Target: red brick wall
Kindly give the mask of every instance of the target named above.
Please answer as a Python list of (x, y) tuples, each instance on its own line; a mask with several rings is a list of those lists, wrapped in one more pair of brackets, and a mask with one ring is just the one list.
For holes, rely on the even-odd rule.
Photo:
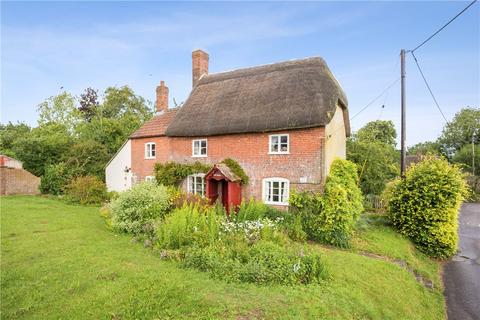
[(23, 169), (14, 168), (0, 167), (0, 194), (3, 195), (28, 194), (39, 194), (40, 178), (35, 176), (29, 172)]
[[(141, 178), (147, 175), (153, 175), (153, 164), (158, 161), (163, 161), (189, 162), (200, 161), (212, 164), (220, 162), (226, 158), (232, 158), (239, 162), (249, 177), (249, 184), (243, 188), (244, 197), (248, 198), (252, 196), (258, 199), (262, 197), (262, 179), (272, 177), (280, 177), (290, 180), (290, 189), (320, 189), (322, 185), (323, 175), (322, 165), (323, 161), (324, 127), (283, 131), (272, 133), (254, 133), (216, 136), (199, 138), (207, 138), (208, 144), (207, 157), (192, 157), (192, 140), (197, 138), (172, 137), (168, 138), (164, 137), (139, 139), (132, 140), (132, 172)], [(268, 154), (269, 142), (269, 134), (289, 133), (290, 154), (274, 155)], [(153, 160), (144, 160), (144, 146), (145, 142), (157, 142), (157, 158)], [(307, 183), (300, 183), (300, 177), (307, 177)]]
[[(144, 138), (136, 139), (132, 139), (131, 144), (132, 155), (131, 164), (132, 173), (136, 177), (136, 181), (143, 181), (146, 176), (150, 176), (154, 175), (153, 170), (155, 162), (164, 162), (168, 161), (169, 146), (169, 142), (167, 137), (163, 136), (162, 137)], [(156, 159), (145, 159), (145, 144), (149, 142), (154, 142), (156, 145)]]

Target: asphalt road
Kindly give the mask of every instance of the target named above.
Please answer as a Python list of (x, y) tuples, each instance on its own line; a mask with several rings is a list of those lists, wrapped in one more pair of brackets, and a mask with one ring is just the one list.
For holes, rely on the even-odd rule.
[(445, 294), (447, 305), (448, 320), (469, 320), (471, 319), (480, 320), (480, 203), (467, 203), (462, 206), (460, 214), (459, 223), (460, 249), (456, 256), (449, 262), (445, 265), (443, 277), (445, 288)]

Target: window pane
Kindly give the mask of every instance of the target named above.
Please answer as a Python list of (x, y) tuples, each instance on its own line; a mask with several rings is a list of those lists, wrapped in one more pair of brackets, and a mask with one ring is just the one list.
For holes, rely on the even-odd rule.
[(206, 155), (207, 153), (207, 148), (206, 147), (202, 147), (201, 150), (201, 155)]
[(152, 144), (151, 147), (151, 156), (154, 157), (156, 152), (155, 145), (156, 144)]
[(206, 148), (207, 146), (207, 141), (206, 140), (202, 140), (201, 142), (201, 146), (202, 148)]
[(285, 136), (281, 136), (281, 143), (283, 144), (287, 144), (288, 142), (288, 136), (284, 135)]

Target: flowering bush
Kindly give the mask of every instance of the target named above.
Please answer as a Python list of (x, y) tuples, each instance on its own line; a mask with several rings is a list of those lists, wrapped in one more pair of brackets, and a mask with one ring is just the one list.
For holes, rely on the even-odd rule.
[(276, 240), (280, 241), (281, 236), (279, 234), (279, 225), (283, 220), (282, 216), (274, 220), (268, 218), (264, 218), (256, 220), (249, 220), (241, 222), (228, 221), (221, 224), (221, 231), (224, 233), (236, 233), (243, 236), (248, 242), (254, 242), (263, 239)]
[(134, 186), (129, 190), (122, 192), (118, 197), (110, 203), (110, 207), (112, 214), (112, 225), (114, 229), (136, 235), (152, 231), (152, 226), (155, 220), (164, 216), (171, 208), (168, 191), (166, 187), (157, 185), (152, 182), (143, 182)]

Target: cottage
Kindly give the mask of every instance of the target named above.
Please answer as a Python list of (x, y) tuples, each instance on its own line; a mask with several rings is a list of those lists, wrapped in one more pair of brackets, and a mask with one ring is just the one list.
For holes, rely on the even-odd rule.
[[(163, 80), (157, 88), (156, 115), (130, 136), (131, 165), (126, 165), (131, 173), (133, 182), (154, 179), (154, 163), (171, 161), (185, 163), (200, 161), (212, 165), (212, 170), (206, 174), (198, 173), (187, 178), (183, 186), (188, 192), (196, 193), (214, 200), (219, 198), (227, 206), (238, 203), (242, 198), (255, 198), (276, 206), (287, 206), (290, 189), (311, 190), (321, 190), (331, 163), (336, 157), (346, 158), (346, 138), (350, 133), (346, 95), (322, 58), (318, 57), (289, 61), (219, 73), (208, 74), (209, 55), (202, 50), (192, 52), (192, 77), (193, 87), (189, 97), (180, 109), (168, 109), (168, 90)], [(244, 184), (220, 162), (226, 158), (232, 158), (240, 164), (250, 179), (248, 184)], [(107, 183), (122, 172), (115, 173), (107, 171)]]

